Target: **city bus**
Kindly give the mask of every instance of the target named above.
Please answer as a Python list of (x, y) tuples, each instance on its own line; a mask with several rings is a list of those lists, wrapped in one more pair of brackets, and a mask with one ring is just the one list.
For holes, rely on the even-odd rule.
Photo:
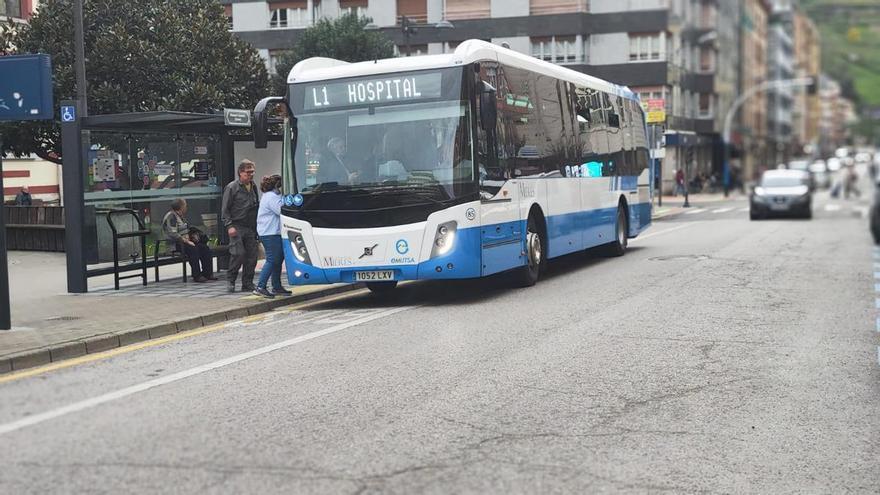
[(289, 73), (287, 96), (264, 98), (254, 111), (254, 138), (257, 147), (266, 147), (268, 127), (282, 104), (290, 120), (291, 179), (282, 210), (282, 233), (288, 277), (291, 285), (365, 282), (373, 292), (386, 292), (405, 280), (468, 279), (510, 272), (517, 286), (533, 286), (546, 268), (547, 260), (598, 246), (611, 256), (623, 256), (629, 240), (651, 225), (651, 177), (645, 119), (638, 97), (629, 89), (480, 40), (462, 42), (453, 53), (351, 63), (325, 58), (310, 58), (297, 63)]

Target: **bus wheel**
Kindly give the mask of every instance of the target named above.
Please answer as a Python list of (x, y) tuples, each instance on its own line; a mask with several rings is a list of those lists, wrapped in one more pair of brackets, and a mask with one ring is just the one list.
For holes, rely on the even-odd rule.
[(384, 282), (366, 282), (366, 286), (372, 293), (377, 294), (384, 294), (390, 292), (395, 289), (398, 283), (397, 281), (388, 281)]
[(522, 287), (527, 287), (535, 285), (539, 277), (542, 265), (545, 259), (544, 249), (545, 243), (542, 232), (534, 215), (531, 215), (528, 220), (526, 236), (526, 253), (528, 261), (526, 265), (518, 269), (517, 277), (518, 285)]
[(628, 242), (628, 224), (626, 212), (626, 208), (622, 205), (619, 204), (615, 226), (615, 239), (612, 243), (608, 244), (607, 252), (609, 256), (618, 257), (623, 256), (627, 248)]

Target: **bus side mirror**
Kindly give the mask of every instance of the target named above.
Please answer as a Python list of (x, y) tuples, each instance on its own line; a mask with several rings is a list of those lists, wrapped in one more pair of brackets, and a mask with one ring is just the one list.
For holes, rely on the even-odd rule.
[(284, 103), (284, 97), (267, 97), (259, 101), (254, 110), (253, 132), (254, 138), (254, 148), (263, 149), (267, 148), (268, 138), (269, 116), (269, 110), (273, 105)]
[(496, 96), (496, 90), (492, 86), (485, 82), (481, 82), (480, 89), (480, 118), (482, 129), (487, 131), (493, 129), (496, 124), (497, 115)]

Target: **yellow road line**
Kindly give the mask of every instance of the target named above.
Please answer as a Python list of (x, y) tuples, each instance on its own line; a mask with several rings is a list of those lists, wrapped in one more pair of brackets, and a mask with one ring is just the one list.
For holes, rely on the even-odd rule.
[[(153, 339), (130, 345), (49, 364), (4, 375), (0, 375), (0, 384), (34, 376), (70, 367), (93, 362), (123, 354), (216, 331), (234, 322), (247, 323), (254, 323), (266, 318), (269, 313), (265, 313), (241, 318), (237, 320), (229, 321)], [(286, 312), (291, 312), (365, 293), (365, 289), (359, 290), (312, 300), (277, 309)]]

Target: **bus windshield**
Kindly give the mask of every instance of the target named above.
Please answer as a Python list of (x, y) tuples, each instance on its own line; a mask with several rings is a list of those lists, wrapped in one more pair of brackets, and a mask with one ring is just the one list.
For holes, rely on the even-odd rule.
[[(394, 81), (406, 80), (406, 76), (394, 76), (376, 81), (335, 82), (319, 87), (305, 84), (293, 86), (293, 94), (300, 90), (302, 113), (297, 114), (297, 139), (294, 158), (299, 193), (308, 194), (359, 192), (377, 193), (385, 190), (396, 195), (414, 190), (428, 200), (445, 201), (473, 191), (474, 173), (469, 105), (461, 97), (461, 76), (449, 78), (458, 88), (441, 87), (441, 73), (436, 73), (436, 79), (413, 79), (408, 98), (394, 85)], [(342, 108), (333, 109), (334, 99), (340, 99)], [(368, 104), (359, 101), (358, 89)], [(444, 99), (444, 95), (455, 95), (454, 99)], [(384, 80), (390, 81), (391, 89), (386, 87)], [(375, 96), (381, 91), (385, 99)], [(369, 104), (371, 93), (375, 101)]]

